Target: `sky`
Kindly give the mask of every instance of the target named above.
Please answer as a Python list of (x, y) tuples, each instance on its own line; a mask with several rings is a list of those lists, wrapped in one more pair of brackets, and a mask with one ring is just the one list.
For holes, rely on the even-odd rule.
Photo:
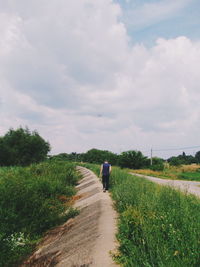
[(151, 148), (154, 156), (160, 156), (166, 158), (183, 152), (183, 147), (186, 154), (193, 154), (200, 149), (200, 24), (200, 0), (75, 0), (0, 0), (0, 136), (4, 135), (10, 128), (27, 127), (32, 131), (37, 130), (41, 136), (51, 144), (51, 154), (78, 152), (85, 152), (92, 148), (108, 150), (118, 153), (129, 150), (139, 150), (149, 157)]

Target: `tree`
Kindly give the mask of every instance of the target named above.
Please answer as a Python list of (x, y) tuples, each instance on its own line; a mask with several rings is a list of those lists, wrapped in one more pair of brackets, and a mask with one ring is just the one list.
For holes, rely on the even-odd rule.
[(196, 158), (191, 155), (186, 155), (186, 154), (184, 151), (183, 153), (179, 155), (176, 157), (174, 156), (168, 159), (168, 162), (172, 165), (176, 166), (184, 164), (189, 164), (196, 163)]
[(154, 170), (155, 171), (163, 171), (164, 169), (164, 160), (161, 158), (157, 157), (153, 157), (152, 159), (152, 163), (153, 163), (151, 167), (150, 165), (150, 169)]
[(88, 151), (82, 156), (83, 160), (83, 161), (93, 163), (102, 163), (106, 160), (113, 165), (117, 165), (118, 157), (117, 155), (109, 151), (105, 150), (92, 149)]
[(13, 165), (24, 166), (34, 163), (40, 162), (46, 159), (47, 154), (50, 150), (50, 146), (48, 142), (47, 142), (39, 135), (37, 131), (30, 132), (29, 128), (22, 129), (24, 128), (19, 128), (15, 130), (11, 129), (2, 137), (0, 137), (0, 166), (9, 166)]
[(181, 159), (175, 156), (173, 156), (169, 158), (168, 161), (170, 164), (171, 165), (175, 166), (179, 166), (179, 165), (183, 164), (181, 160), (179, 160)]
[(199, 163), (200, 163), (200, 151), (198, 151), (197, 153), (196, 151), (195, 158), (196, 162)]
[(123, 152), (120, 154), (119, 159), (119, 166), (121, 166), (123, 168), (127, 168), (138, 169), (143, 168), (149, 166), (149, 159), (143, 155), (140, 151), (128, 150), (130, 151)]

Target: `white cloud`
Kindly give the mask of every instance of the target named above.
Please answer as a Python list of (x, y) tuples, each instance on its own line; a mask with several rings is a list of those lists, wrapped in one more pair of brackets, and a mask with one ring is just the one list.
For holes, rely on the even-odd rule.
[[(157, 147), (190, 145), (197, 140), (200, 110), (199, 106), (200, 94), (199, 88), (200, 80), (199, 72), (200, 64), (200, 42), (192, 42), (188, 37), (179, 37), (175, 39), (158, 39), (154, 47), (150, 48), (140, 45), (131, 46), (125, 26), (120, 22), (119, 18), (121, 11), (120, 7), (109, 0), (97, 0), (67, 1), (61, 0), (19, 1), (2, 1), (3, 7), (0, 13), (0, 85), (1, 97), (0, 106), (1, 116), (0, 134), (5, 133), (11, 127), (23, 126), (27, 125), (32, 129), (37, 129), (43, 136), (49, 140), (53, 148), (53, 153), (76, 151), (83, 151), (93, 147), (112, 150), (117, 152), (127, 149), (149, 149), (152, 145)], [(171, 2), (171, 10), (176, 7)]]

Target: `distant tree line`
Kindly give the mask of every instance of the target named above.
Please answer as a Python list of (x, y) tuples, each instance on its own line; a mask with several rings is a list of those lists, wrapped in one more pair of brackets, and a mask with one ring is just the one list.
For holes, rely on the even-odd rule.
[[(110, 162), (113, 165), (119, 166), (123, 168), (139, 169), (142, 168), (150, 168), (154, 170), (163, 170), (165, 160), (161, 158), (155, 157), (152, 160), (152, 165), (150, 159), (142, 154), (142, 152), (134, 150), (125, 151), (119, 154), (114, 153), (107, 150), (91, 149), (85, 153), (78, 153), (74, 152), (70, 153), (62, 153), (57, 155), (51, 156), (46, 156), (50, 150), (50, 144), (41, 137), (37, 131), (32, 132), (27, 128), (23, 129), (21, 127), (15, 130), (11, 128), (4, 136), (0, 137), (0, 166), (25, 166), (43, 161), (49, 158), (49, 160), (62, 160), (80, 162), (84, 162), (100, 164), (106, 160)], [(178, 165), (185, 164), (200, 163), (200, 151), (198, 151), (195, 155), (196, 156), (188, 155), (184, 152), (180, 155), (171, 157), (166, 161), (171, 165)]]
[(57, 159), (73, 161), (80, 162), (84, 162), (100, 164), (104, 162), (106, 160), (113, 165), (118, 166), (125, 168), (131, 168), (135, 169), (144, 168), (148, 167), (150, 164), (150, 160), (139, 151), (130, 150), (125, 152), (123, 152), (119, 155), (112, 152), (106, 150), (92, 149), (84, 153), (76, 153), (74, 152), (69, 154), (65, 153), (63, 153), (50, 157), (50, 159)]
[(21, 127), (15, 130), (11, 128), (4, 136), (0, 137), (0, 166), (25, 166), (43, 161), (47, 159), (47, 155), (50, 150), (50, 144), (46, 141), (39, 135), (37, 131), (32, 132), (27, 128), (23, 129)]
[(186, 153), (184, 152), (181, 154), (177, 156), (170, 157), (168, 160), (168, 162), (172, 165), (176, 166), (184, 164), (191, 164), (195, 163), (199, 164), (200, 162), (200, 151), (196, 152), (195, 156), (190, 155), (186, 155)]
[(144, 168), (150, 168), (153, 170), (164, 170), (164, 163), (167, 162), (171, 165), (177, 166), (178, 165), (185, 164), (200, 163), (200, 151), (195, 154), (195, 156), (190, 155), (186, 155), (184, 151), (180, 156), (173, 156), (166, 160), (158, 157), (153, 157), (151, 166), (151, 159), (143, 155), (141, 151), (132, 150), (126, 151), (119, 154), (114, 153), (106, 150), (100, 150), (95, 148), (90, 150), (85, 153), (79, 153), (73, 152), (69, 154), (67, 153), (63, 153), (56, 155), (50, 157), (51, 160), (56, 159), (79, 162), (84, 162), (100, 164), (106, 160), (110, 162), (112, 165), (119, 166), (123, 168), (139, 169)]

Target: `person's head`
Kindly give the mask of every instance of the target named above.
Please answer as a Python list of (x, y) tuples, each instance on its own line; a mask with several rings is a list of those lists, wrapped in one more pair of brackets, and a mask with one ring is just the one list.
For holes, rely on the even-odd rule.
[(103, 162), (107, 164), (109, 162), (106, 160)]

